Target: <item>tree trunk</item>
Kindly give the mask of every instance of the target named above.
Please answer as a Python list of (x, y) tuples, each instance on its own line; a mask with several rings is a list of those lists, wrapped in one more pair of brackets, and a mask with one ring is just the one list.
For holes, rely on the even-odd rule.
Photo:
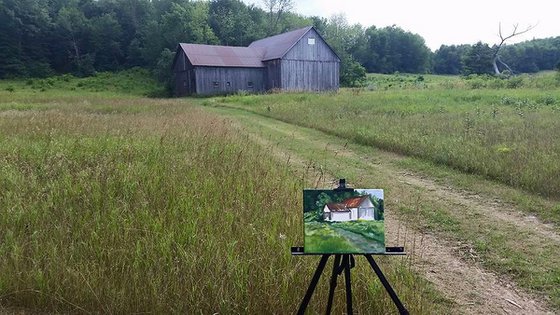
[(500, 71), (497, 64), (498, 58), (498, 56), (494, 56), (493, 61), (493, 65), (494, 73), (497, 75), (501, 74), (500, 73)]

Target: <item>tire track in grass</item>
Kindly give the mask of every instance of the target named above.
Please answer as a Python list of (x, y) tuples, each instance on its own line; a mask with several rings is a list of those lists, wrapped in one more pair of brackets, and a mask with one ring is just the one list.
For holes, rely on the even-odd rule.
[[(322, 183), (323, 188), (333, 183), (329, 179), (340, 177), (335, 175), (352, 173), (356, 183), (363, 184), (384, 182), (396, 196), (386, 204), (387, 213), (385, 218), (387, 245), (405, 245), (414, 268), (427, 279), (436, 285), (439, 291), (456, 302), (460, 307), (457, 313), (480, 314), (549, 314), (553, 313), (540, 298), (527, 293), (506, 277), (501, 276), (482, 267), (478, 260), (465, 258), (472, 253), (472, 248), (460, 248), (456, 239), (443, 239), (441, 233), (421, 232), (415, 228), (417, 222), (408, 222), (409, 218), (396, 214), (394, 209), (401, 207), (406, 203), (404, 199), (414, 197), (405, 195), (408, 191), (415, 190), (418, 198), (426, 201), (445, 204), (459, 212), (474, 206), (478, 215), (494, 224), (504, 223), (516, 229), (524, 228), (518, 223), (518, 219), (524, 217), (521, 213), (502, 203), (482, 198), (471, 198), (461, 190), (450, 186), (443, 185), (410, 173), (396, 166), (391, 160), (402, 158), (398, 155), (356, 145), (348, 144), (346, 140), (326, 135), (318, 131), (296, 126), (240, 110), (223, 108), (214, 110), (238, 119), (249, 131), (252, 139), (268, 147), (274, 155), (301, 168), (309, 167), (309, 160), (319, 161), (327, 166)], [(547, 240), (550, 246), (556, 243), (558, 235), (549, 227), (543, 230), (539, 220), (525, 220), (527, 231), (522, 231), (534, 240), (548, 235)], [(376, 174), (375, 176), (359, 175), (366, 173)], [(324, 151), (321, 157), (316, 157), (320, 151)], [(350, 165), (341, 168), (339, 164)], [(540, 231), (546, 231), (544, 236)], [(327, 171), (332, 177), (328, 178)]]
[[(349, 231), (342, 228), (331, 226), (332, 229), (338, 233), (348, 241), (353, 244), (353, 246), (361, 250), (366, 252), (371, 250), (378, 251), (384, 251), (385, 247), (380, 245), (380, 244), (369, 239), (360, 234)], [(373, 243), (380, 246), (375, 246), (375, 248), (368, 247), (363, 244), (367, 244), (371, 245)]]

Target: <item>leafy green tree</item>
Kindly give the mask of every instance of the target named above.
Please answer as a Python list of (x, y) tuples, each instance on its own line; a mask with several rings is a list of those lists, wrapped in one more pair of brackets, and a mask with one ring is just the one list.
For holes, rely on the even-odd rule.
[(467, 75), (470, 74), (490, 74), (494, 73), (493, 66), (494, 51), (488, 45), (481, 42), (478, 42), (467, 50), (462, 60), (463, 62), (463, 73)]
[(172, 95), (173, 90), (174, 86), (174, 78), (171, 74), (171, 68), (175, 55), (175, 51), (172, 51), (166, 48), (164, 48), (161, 53), (159, 58), (158, 58), (156, 66), (154, 70), (156, 76), (159, 81), (164, 83), (167, 91), (167, 95)]
[[(364, 67), (355, 60), (351, 53), (352, 49), (358, 47), (360, 43), (359, 39), (363, 33), (363, 29), (359, 25), (351, 26), (348, 23), (344, 15), (334, 15), (321, 26), (323, 35), (328, 44), (333, 48), (341, 60), (340, 69), (340, 84), (343, 86), (358, 86), (366, 79), (366, 71)], [(315, 19), (315, 22), (320, 22), (321, 20)]]
[(434, 53), (433, 60), (433, 66), (435, 74), (442, 74), (457, 75), (463, 73), (463, 67), (462, 58), (468, 46), (466, 45), (457, 46), (453, 45), (449, 46), (443, 45)]
[(119, 69), (124, 60), (124, 55), (120, 45), (122, 41), (122, 30), (120, 25), (118, 22), (114, 13), (107, 13), (90, 20), (92, 36), (92, 44), (95, 54), (95, 70), (104, 71)]
[(214, 0), (210, 2), (209, 13), (209, 23), (212, 29), (220, 41), (221, 45), (236, 46), (246, 46), (257, 38), (254, 31), (257, 27), (249, 12), (249, 8), (239, 0)]
[(352, 56), (348, 54), (344, 54), (341, 61), (340, 78), (340, 83), (342, 86), (353, 87), (363, 86), (366, 78), (366, 69), (360, 64), (354, 60)]
[[(93, 65), (95, 60), (92, 55), (87, 53), (87, 47), (91, 33), (91, 27), (90, 22), (79, 8), (75, 6), (68, 6), (61, 9), (58, 14), (56, 22), (56, 36), (60, 44), (58, 52), (64, 51), (68, 57), (70, 62), (67, 62), (67, 59), (57, 60), (57, 69), (64, 71), (71, 71), (75, 74), (80, 76), (87, 75), (94, 73)], [(66, 67), (70, 64), (71, 68)]]
[(48, 46), (48, 39), (52, 25), (52, 20), (49, 15), (48, 4), (46, 1), (34, 0), (0, 0), (0, 78), (11, 76), (45, 76), (51, 73), (49, 61), (50, 53)]
[(424, 73), (428, 71), (430, 67), (430, 62), (431, 52), (426, 46), (423, 38), (418, 35), (403, 30), (394, 25), (380, 29), (373, 26), (365, 30), (365, 34), (367, 41), (366, 45), (368, 53), (364, 54), (360, 60), (369, 72), (388, 73), (392, 73), (397, 71), (411, 73)]
[(273, 35), (283, 31), (278, 28), (282, 24), (282, 20), (291, 9), (293, 8), (294, 4), (293, 0), (262, 0), (262, 2), (268, 15), (268, 20), (266, 25), (268, 31), (267, 35)]

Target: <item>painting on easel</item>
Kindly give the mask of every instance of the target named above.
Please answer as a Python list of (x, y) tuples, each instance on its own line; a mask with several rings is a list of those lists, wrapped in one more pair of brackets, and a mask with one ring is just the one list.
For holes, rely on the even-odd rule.
[(304, 238), (304, 252), (311, 254), (337, 254), (342, 253), (355, 254), (384, 253), (385, 249), (383, 189), (351, 189), (346, 191), (328, 190), (304, 190), (303, 198)]

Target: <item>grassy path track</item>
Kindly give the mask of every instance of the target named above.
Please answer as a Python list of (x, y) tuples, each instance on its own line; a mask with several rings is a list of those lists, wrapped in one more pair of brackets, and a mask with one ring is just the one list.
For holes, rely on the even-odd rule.
[[(334, 227), (332, 227), (334, 230), (345, 238), (357, 248), (361, 249), (363, 251), (368, 249), (367, 244), (372, 242), (371, 240), (357, 233), (340, 228)], [(375, 250), (378, 250), (385, 251), (385, 248), (380, 246), (376, 246)]]
[[(324, 187), (334, 184), (333, 179), (346, 178), (353, 187), (384, 187), (386, 194), (386, 241), (388, 246), (405, 245), (416, 270), (435, 285), (443, 294), (457, 303), (457, 313), (480, 314), (549, 314), (560, 311), (560, 293), (557, 286), (560, 282), (560, 255), (556, 252), (560, 245), (560, 237), (557, 226), (541, 223), (536, 217), (520, 211), (512, 204), (504, 201), (499, 197), (466, 190), (402, 166), (404, 161), (410, 164), (411, 159), (376, 149), (350, 143), (346, 140), (324, 134), (318, 131), (293, 125), (238, 109), (220, 107), (206, 108), (233, 119), (250, 134), (251, 138), (267, 147), (280, 159), (291, 163), (305, 174), (311, 168), (320, 174), (315, 186)], [(482, 185), (499, 185), (481, 179)]]

